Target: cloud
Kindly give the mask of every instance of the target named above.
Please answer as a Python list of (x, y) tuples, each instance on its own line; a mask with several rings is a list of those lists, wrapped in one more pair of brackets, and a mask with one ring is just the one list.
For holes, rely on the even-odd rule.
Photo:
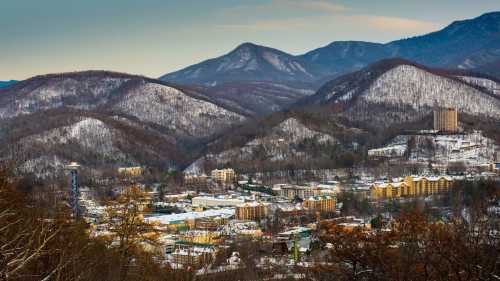
[(273, 0), (259, 5), (241, 5), (228, 8), (223, 11), (223, 22), (217, 25), (218, 28), (228, 29), (236, 31), (253, 31), (257, 32), (268, 31), (278, 31), (298, 29), (300, 30), (315, 31), (327, 29), (332, 30), (342, 29), (348, 26), (355, 26), (359, 29), (402, 33), (406, 35), (413, 34), (424, 33), (438, 29), (442, 25), (437, 23), (401, 17), (368, 15), (369, 14), (358, 14), (345, 5), (339, 4), (324, 0)]
[(441, 25), (437, 23), (406, 18), (385, 16), (359, 15), (350, 16), (350, 20), (381, 30), (388, 31), (396, 31), (419, 32), (427, 32), (432, 31), (438, 29)]
[(278, 1), (280, 2), (284, 1), (285, 2), (296, 2), (294, 3), (289, 3), (289, 5), (295, 5), (299, 8), (307, 9), (313, 11), (320, 11), (332, 14), (334, 14), (342, 12), (349, 10), (349, 8), (343, 5), (338, 4), (334, 4), (330, 2), (324, 1), (299, 1), (281, 0), (283, 1)]
[(225, 29), (229, 29), (237, 31), (257, 31), (255, 32), (264, 31), (277, 31), (299, 29), (305, 29), (309, 27), (314, 27), (316, 23), (311, 21), (306, 18), (293, 18), (289, 19), (265, 20), (259, 20), (252, 22), (248, 23), (236, 24), (223, 24), (217, 26)]
[(305, 14), (313, 12), (320, 14), (335, 14), (349, 10), (349, 8), (343, 5), (334, 3), (324, 0), (270, 0), (272, 1), (257, 5), (240, 5), (223, 9), (222, 14), (229, 17), (237, 17), (245, 15), (252, 15), (267, 14), (271, 16), (275, 15), (277, 10), (281, 13), (294, 14)]
[(439, 23), (423, 21), (413, 19), (396, 17), (363, 15), (344, 15), (328, 16), (317, 16), (299, 17), (280, 19), (266, 19), (258, 20), (242, 23), (231, 23), (218, 25), (219, 28), (228, 29), (235, 31), (250, 32), (260, 32), (300, 30), (314, 32), (321, 32), (327, 30), (337, 30), (344, 29), (348, 26), (353, 30), (373, 30), (383, 32), (393, 32), (403, 36), (421, 34), (437, 30), (443, 25)]
[(276, 7), (292, 9), (302, 11), (306, 10), (316, 12), (320, 12), (332, 14), (335, 14), (349, 10), (349, 8), (343, 5), (339, 4), (334, 4), (334, 3), (322, 0), (312, 0), (308, 1), (300, 0), (273, 0), (270, 4)]

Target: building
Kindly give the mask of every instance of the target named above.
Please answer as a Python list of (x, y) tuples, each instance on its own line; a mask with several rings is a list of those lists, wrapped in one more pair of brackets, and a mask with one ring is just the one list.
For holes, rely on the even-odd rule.
[(351, 216), (347, 216), (345, 217), (340, 217), (323, 221), (322, 224), (325, 226), (330, 225), (334, 225), (340, 230), (344, 232), (351, 232), (356, 229), (362, 230), (364, 231), (372, 229), (370, 224), (366, 224), (364, 220), (360, 218), (358, 218)]
[(234, 198), (225, 196), (214, 197), (210, 196), (198, 196), (192, 198), (192, 205), (194, 206), (209, 207), (225, 207), (230, 206), (235, 207), (245, 202), (244, 201), (243, 199)]
[(419, 177), (407, 176), (402, 181), (382, 183), (372, 185), (370, 189), (370, 194), (372, 199), (388, 199), (404, 197), (426, 196), (429, 195), (447, 192), (453, 185), (453, 179), (447, 176), (431, 177)]
[(201, 266), (206, 262), (213, 260), (213, 256), (214, 254), (213, 250), (209, 249), (188, 248), (186, 249), (178, 249), (172, 253), (172, 262), (175, 264), (185, 266), (191, 266), (197, 268)]
[(395, 145), (391, 145), (381, 148), (372, 149), (368, 150), (368, 156), (371, 158), (379, 158), (384, 157), (388, 158), (395, 157), (403, 157), (407, 149), (407, 145), (405, 144), (393, 144)]
[(458, 131), (458, 114), (456, 108), (440, 108), (435, 110), (433, 114), (434, 125), (434, 129), (438, 131), (443, 132), (454, 133)]
[(297, 197), (303, 199), (308, 198), (312, 196), (316, 196), (321, 195), (321, 188), (314, 186), (303, 186), (287, 184), (276, 184), (273, 188), (273, 192), (278, 196), (287, 198), (291, 200)]
[(236, 213), (236, 219), (241, 220), (253, 220), (253, 221), (262, 219), (268, 216), (268, 204), (264, 203), (254, 202), (250, 202), (248, 203), (241, 204), (236, 207), (235, 215)]
[(293, 227), (284, 232), (279, 233), (276, 238), (278, 240), (285, 241), (289, 241), (294, 239), (295, 238), (299, 238), (310, 237), (312, 232), (313, 231), (309, 228), (305, 227)]
[(135, 166), (137, 167), (124, 167), (118, 168), (118, 173), (123, 176), (135, 177), (140, 176), (143, 172), (143, 168), (139, 166)]
[(221, 243), (222, 239), (222, 237), (221, 233), (216, 231), (202, 230), (193, 230), (182, 233), (179, 238), (180, 242), (189, 245), (195, 244), (202, 245), (212, 245)]
[(331, 213), (335, 212), (336, 208), (335, 202), (335, 198), (331, 196), (311, 196), (303, 201), (303, 207), (309, 211), (324, 213)]
[(165, 215), (150, 217), (146, 217), (145, 220), (152, 223), (172, 229), (177, 230), (195, 228), (197, 220), (212, 220), (222, 225), (227, 223), (229, 218), (233, 217), (235, 212), (234, 209), (220, 209), (218, 210), (210, 210), (199, 212), (191, 212), (176, 214)]
[(189, 174), (184, 176), (184, 185), (189, 188), (191, 188), (197, 190), (207, 190), (208, 188), (208, 176), (204, 174), (200, 175), (191, 175)]
[(227, 169), (220, 169), (212, 170), (211, 175), (212, 179), (217, 182), (219, 183), (230, 184), (234, 182), (236, 177), (235, 175), (235, 171), (234, 170), (230, 168), (225, 168)]

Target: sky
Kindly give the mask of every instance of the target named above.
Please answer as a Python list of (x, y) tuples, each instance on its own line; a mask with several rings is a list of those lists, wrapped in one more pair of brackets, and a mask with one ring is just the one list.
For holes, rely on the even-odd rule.
[(335, 41), (358, 40), (384, 43), (394, 40), (423, 34), (443, 28), (453, 21), (476, 17), (486, 12), (500, 10), (499, 0), (300, 0), (248, 0), (244, 1), (228, 0), (114, 0), (0, 0), (0, 80), (19, 80), (42, 74), (95, 69), (116, 71), (155, 77), (174, 71), (198, 62), (225, 54), (245, 41), (276, 48), (292, 54), (301, 54)]

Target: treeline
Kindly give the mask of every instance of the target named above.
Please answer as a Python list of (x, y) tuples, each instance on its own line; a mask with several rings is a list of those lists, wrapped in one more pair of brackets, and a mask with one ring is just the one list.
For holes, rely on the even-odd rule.
[(322, 258), (322, 263), (311, 270), (305, 271), (312, 280), (462, 280), (498, 280), (500, 272), (499, 245), (498, 226), (492, 221), (478, 218), (469, 224), (458, 220), (448, 223), (432, 222), (423, 214), (416, 212), (411, 212), (403, 215), (395, 222), (390, 230), (382, 230), (370, 234), (358, 228), (348, 233), (333, 223), (327, 223), (321, 226), (321, 236), (323, 241), (331, 243), (332, 247), (327, 256)]

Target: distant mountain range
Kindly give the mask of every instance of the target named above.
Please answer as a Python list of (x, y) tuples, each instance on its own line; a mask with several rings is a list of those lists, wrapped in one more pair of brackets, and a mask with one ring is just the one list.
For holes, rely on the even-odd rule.
[[(401, 58), (432, 67), (481, 71), (493, 75), (499, 75), (498, 66), (500, 59), (500, 12), (491, 12), (473, 19), (454, 22), (443, 29), (429, 34), (395, 41), (384, 44), (358, 41), (337, 41), (304, 54), (295, 56), (279, 50), (249, 43), (245, 43), (223, 56), (205, 61), (162, 76), (161, 80), (182, 84), (199, 85), (224, 88), (226, 83), (231, 83), (232, 96), (238, 96), (240, 106), (247, 103), (249, 88), (248, 82), (265, 82), (275, 89), (278, 84), (312, 90), (316, 90), (325, 82), (339, 76), (362, 68), (374, 62), (389, 58)], [(270, 100), (269, 96), (276, 95), (276, 90), (266, 91), (262, 84), (260, 94), (265, 100)], [(282, 108), (281, 105), (272, 104), (271, 107)], [(214, 94), (217, 100), (220, 95)], [(287, 91), (285, 86), (283, 92)]]
[(18, 81), (14, 80), (10, 80), (8, 81), (0, 81), (0, 88), (3, 88), (16, 83)]
[(499, 74), (500, 52), (499, 38), (500, 13), (490, 13), (471, 20), (455, 22), (442, 30), (426, 35), (382, 44), (363, 42), (336, 42), (299, 56), (290, 55), (275, 49), (244, 43), (228, 54), (164, 76), (160, 80), (134, 75), (104, 71), (90, 71), (37, 76), (0, 89), (0, 161), (16, 160), (20, 170), (46, 177), (70, 161), (77, 161), (98, 173), (102, 168), (129, 165), (182, 169), (193, 163), (208, 159), (218, 165), (231, 164), (254, 169), (254, 164), (244, 164), (254, 160), (275, 170), (272, 162), (290, 159), (309, 167), (316, 165), (330, 166), (332, 162), (351, 163), (354, 142), (362, 151), (380, 144), (393, 135), (409, 129), (425, 129), (430, 127), (432, 109), (436, 106), (452, 106), (459, 110), (461, 123), (464, 127), (482, 129), (500, 143), (500, 80), (494, 76)]
[(356, 41), (339, 41), (297, 56), (291, 55), (279, 50), (249, 43), (244, 43), (228, 54), (196, 64), (175, 72), (161, 76), (161, 80), (186, 84), (199, 84), (209, 86), (215, 86), (226, 82), (245, 81), (268, 81), (284, 83), (295, 83), (300, 82), (318, 85), (327, 77), (331, 78), (363, 67), (376, 61), (387, 58), (402, 58), (432, 67), (470, 69), (480, 68), (500, 59), (500, 11), (485, 14), (473, 19), (454, 22), (441, 30), (421, 36), (393, 41), (385, 44)]

